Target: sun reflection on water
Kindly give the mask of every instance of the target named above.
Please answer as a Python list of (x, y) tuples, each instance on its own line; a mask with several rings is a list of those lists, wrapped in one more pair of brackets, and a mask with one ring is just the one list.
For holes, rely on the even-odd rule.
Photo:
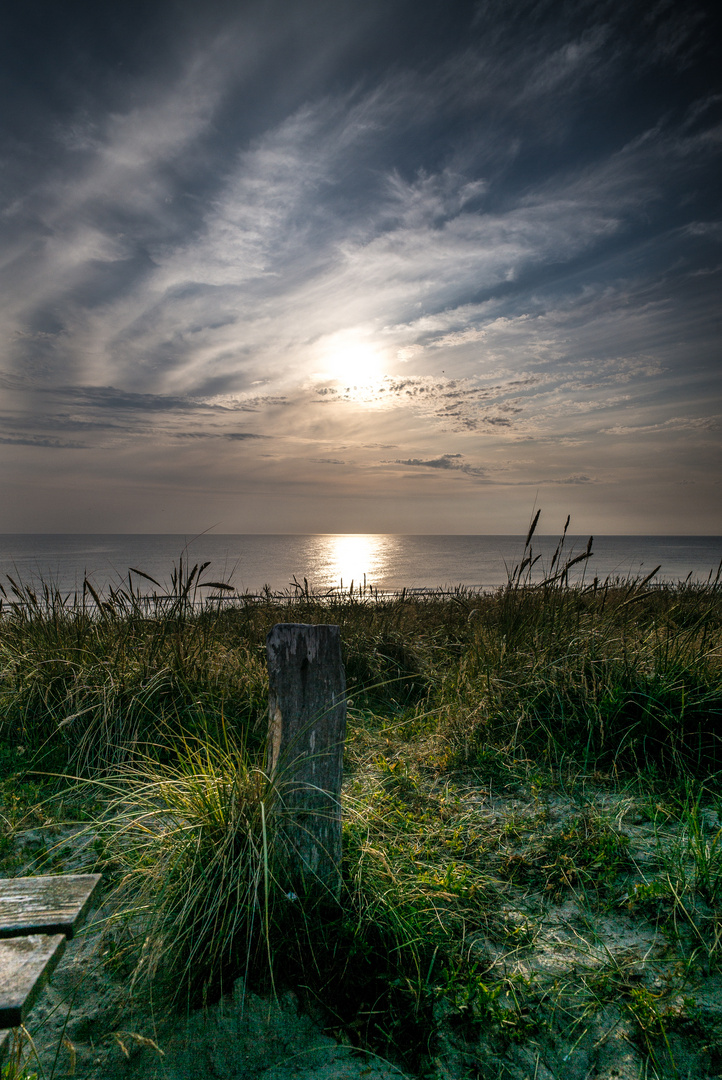
[(326, 585), (348, 588), (354, 583), (354, 588), (365, 583), (372, 586), (384, 577), (389, 561), (388, 542), (390, 537), (374, 534), (345, 534), (317, 537), (320, 543), (327, 576)]

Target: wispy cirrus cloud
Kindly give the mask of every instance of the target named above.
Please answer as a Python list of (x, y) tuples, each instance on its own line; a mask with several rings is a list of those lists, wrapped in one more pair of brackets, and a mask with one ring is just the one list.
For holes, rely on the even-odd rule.
[(601, 433), (605, 435), (626, 436), (633, 435), (652, 434), (675, 431), (708, 431), (718, 429), (720, 425), (721, 415), (698, 417), (689, 416), (683, 417), (673, 417), (655, 424), (624, 425), (618, 424), (612, 427), (602, 429)]

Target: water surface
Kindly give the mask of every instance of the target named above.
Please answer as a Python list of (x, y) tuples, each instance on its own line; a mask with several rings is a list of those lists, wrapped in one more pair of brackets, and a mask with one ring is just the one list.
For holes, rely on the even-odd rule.
[[(253, 535), (206, 534), (199, 537), (157, 534), (0, 534), (0, 579), (8, 586), (7, 573), (28, 582), (42, 579), (56, 583), (64, 591), (80, 590), (86, 575), (98, 591), (127, 580), (129, 566), (141, 570), (166, 585), (180, 558), (190, 565), (210, 561), (206, 578), (229, 581), (239, 591), (259, 592), (266, 585), (276, 592), (306, 578), (311, 589), (348, 588), (366, 583), (383, 591), (405, 588), (467, 587), (492, 589), (504, 583), (523, 553), (524, 536), (394, 535), (385, 534)], [(669, 536), (601, 536), (594, 539), (592, 558), (577, 571), (587, 578), (645, 576), (661, 563), (656, 581), (703, 580), (716, 573), (722, 554), (722, 537)], [(535, 571), (536, 578), (549, 565), (558, 537), (534, 537), (534, 554), (542, 554)], [(580, 553), (586, 548), (587, 537), (567, 537), (566, 551)]]

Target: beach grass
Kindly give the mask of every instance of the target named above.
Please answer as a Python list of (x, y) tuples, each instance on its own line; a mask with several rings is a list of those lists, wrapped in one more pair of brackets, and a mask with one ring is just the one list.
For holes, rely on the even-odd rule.
[[(0, 616), (0, 853), (4, 873), (58, 871), (69, 865), (102, 870), (115, 905), (104, 936), (107, 967), (140, 995), (153, 993), (187, 1009), (213, 1001), (237, 982), (271, 995), (289, 987), (336, 1038), (390, 1058), (416, 1076), (522, 1076), (527, 1062), (558, 1059), (558, 1076), (575, 1076), (570, 1061), (595, 1063), (621, 1033), (648, 1076), (709, 1075), (722, 1064), (717, 1014), (707, 1001), (722, 986), (722, 587), (718, 581), (657, 586), (650, 580), (597, 580), (590, 574), (591, 545), (578, 557), (559, 552), (543, 573), (533, 557), (533, 526), (523, 556), (504, 587), (489, 595), (469, 590), (378, 596), (372, 590), (316, 595), (307, 587), (233, 599), (199, 567), (178, 566), (167, 589), (134, 570), (123, 588), (71, 598), (6, 581)], [(349, 728), (345, 755), (343, 888), (340, 903), (318, 910), (283, 892), (274, 875), (274, 781), (264, 773), (267, 720), (266, 632), (278, 621), (339, 624), (348, 684)], [(583, 563), (585, 576), (571, 581), (570, 568)]]

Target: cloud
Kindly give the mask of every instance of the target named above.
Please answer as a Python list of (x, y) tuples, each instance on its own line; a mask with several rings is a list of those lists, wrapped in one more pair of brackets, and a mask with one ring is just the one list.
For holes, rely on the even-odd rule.
[[(93, 350), (97, 358), (95, 377), (112, 372), (136, 383), (164, 383), (161, 393), (208, 396), (213, 381), (222, 392), (245, 391), (261, 370), (278, 383), (289, 383), (293, 354), (312, 353), (314, 337), (368, 318), (377, 332), (402, 309), (419, 301), (443, 311), (450, 294), (498, 288), (539, 266), (569, 260), (625, 227), (625, 218), (648, 206), (657, 177), (639, 175), (650, 146), (630, 146), (606, 162), (544, 181), (499, 208), (493, 181), (446, 166), (435, 172), (420, 167), (410, 179), (395, 168), (369, 173), (367, 189), (344, 201), (342, 194), (355, 163), (378, 154), (389, 132), (399, 129), (418, 108), (419, 78), (406, 73), (368, 90), (309, 101), (276, 125), (267, 129), (226, 164), (223, 184), (209, 201), (194, 210), (191, 240), (180, 231), (190, 223), (176, 208), (173, 194), (143, 183), (153, 201), (155, 237), (143, 238), (149, 260), (136, 267), (128, 235), (85, 226), (81, 246), (64, 238), (58, 248), (96, 276), (103, 266), (125, 267), (139, 282), (96, 310), (70, 302), (63, 334), (55, 339), (54, 354)], [(63, 220), (71, 219), (98, 190), (117, 208), (116, 185), (135, 191), (144, 169), (160, 173), (170, 157), (192, 145), (223, 97), (223, 77), (211, 74), (212, 64), (206, 59), (185, 73), (169, 95), (107, 122), (97, 174), (85, 180), (63, 204)], [(583, 58), (599, 52), (604, 40), (598, 35), (537, 55), (538, 71), (584, 70)], [(472, 323), (438, 336), (428, 343), (442, 350), (486, 343), (488, 328)], [(554, 94), (547, 74), (532, 81), (534, 93)], [(399, 344), (406, 361), (423, 340)], [(108, 185), (104, 162), (113, 162), (113, 183)], [(178, 107), (189, 95), (194, 101), (189, 113)], [(53, 260), (47, 274), (58, 279)]]
[(587, 484), (597, 483), (595, 479), (583, 473), (573, 474), (562, 478), (546, 481), (548, 483), (555, 483), (568, 485)]
[(198, 431), (174, 432), (174, 438), (189, 439), (225, 439), (231, 441), (264, 440), (272, 438), (272, 436), (262, 434), (246, 432), (218, 432)]
[(30, 435), (24, 436), (0, 436), (0, 444), (5, 445), (22, 445), (26, 446), (59, 449), (89, 449), (86, 444), (53, 438)]
[(485, 469), (464, 463), (461, 454), (443, 454), (437, 458), (424, 460), (419, 458), (403, 459), (396, 459), (394, 463), (407, 466), (456, 471), (475, 477), (486, 477), (487, 473)]
[(457, 459), (461, 458), (462, 454), (445, 454), (438, 458), (429, 460), (415, 459), (397, 459), (395, 463), (414, 466), (421, 466), (429, 468), (452, 469), (461, 469), (461, 464)]
[(719, 426), (722, 417), (718, 415), (704, 417), (673, 417), (655, 424), (624, 425), (618, 424), (612, 427), (601, 429), (601, 434), (618, 436), (627, 435), (638, 435), (662, 432), (681, 431), (703, 431), (716, 430)]
[(510, 427), (516, 417), (524, 411), (520, 403), (509, 395), (524, 385), (532, 386), (537, 380), (510, 380), (507, 384), (489, 385), (478, 379), (463, 379), (457, 380), (419, 376), (411, 376), (400, 379), (386, 378), (363, 385), (340, 385), (332, 391), (328, 388), (316, 389), (316, 393), (330, 394), (324, 399), (328, 404), (346, 402), (371, 406), (378, 409), (410, 409), (421, 415), (434, 418), (445, 426), (453, 426), (461, 430), (491, 427)]
[(92, 408), (137, 412), (142, 413), (151, 412), (193, 412), (198, 410), (224, 412), (230, 410), (227, 405), (214, 404), (183, 396), (176, 396), (125, 391), (111, 386), (64, 386), (53, 392), (59, 396), (88, 404)]
[[(159, 221), (167, 220), (167, 237), (145, 238), (148, 261), (135, 267), (131, 246), (96, 228), (82, 232), (68, 245), (66, 237), (57, 250), (96, 277), (100, 267), (112, 265), (140, 278), (138, 288), (122, 289), (117, 301), (94, 310), (71, 303), (60, 347), (67, 351), (69, 333), (80, 352), (92, 347), (107, 370), (146, 381), (151, 369), (189, 394), (206, 394), (209, 377), (241, 390), (268, 364), (271, 376), (283, 378), (289, 352), (307, 339), (371, 314), (377, 326), (423, 295), (436, 306), (452, 291), (492, 289), (543, 263), (569, 259), (621, 227), (620, 214), (650, 201), (637, 176), (606, 167), (602, 178), (591, 171), (552, 190), (547, 184), (499, 212), (484, 205), (490, 183), (446, 168), (434, 174), (421, 170), (409, 181), (394, 171), (373, 181), (359, 206), (336, 206), (330, 196), (348, 174), (350, 162), (367, 154), (386, 127), (398, 125), (416, 104), (408, 86), (388, 84), (366, 94), (306, 104), (239, 154), (228, 170), (224, 186), (201, 213), (192, 242), (171, 242), (184, 220), (158, 200)], [(155, 132), (164, 128), (166, 107), (161, 101), (144, 113), (113, 121), (105, 157), (128, 168), (140, 168), (148, 155), (160, 165), (165, 153), (193, 138), (194, 122), (170, 129), (155, 148)], [(483, 340), (483, 330), (471, 326), (440, 339), (439, 348)], [(103, 175), (89, 185), (88, 198), (99, 188), (112, 200)], [(47, 274), (56, 281), (59, 267), (46, 261)], [(72, 220), (73, 210), (66, 202), (63, 213)], [(139, 368), (135, 358), (140, 352), (147, 358)], [(73, 195), (79, 210), (85, 196)]]

